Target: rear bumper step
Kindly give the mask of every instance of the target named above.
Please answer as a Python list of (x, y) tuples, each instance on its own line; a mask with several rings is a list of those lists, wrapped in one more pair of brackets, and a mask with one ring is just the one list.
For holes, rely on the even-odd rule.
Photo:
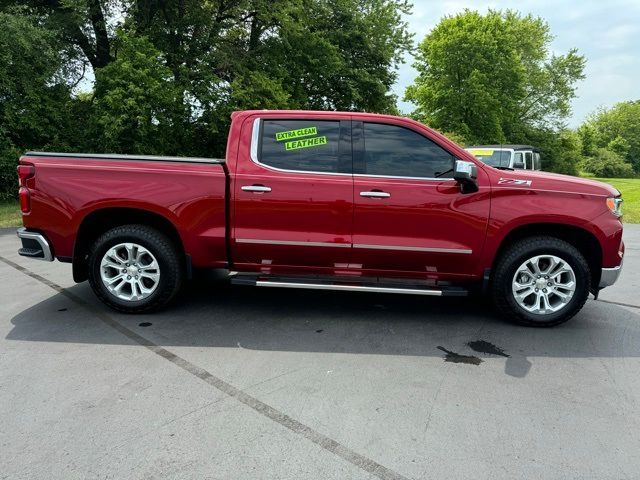
[(462, 288), (450, 286), (435, 286), (412, 283), (367, 281), (343, 281), (315, 278), (300, 278), (263, 276), (240, 274), (232, 275), (231, 282), (238, 285), (248, 285), (262, 287), (303, 289), (345, 291), (403, 294), (431, 296), (468, 296), (468, 291)]
[(17, 236), (21, 239), (22, 247), (18, 251), (19, 255), (31, 258), (47, 261), (53, 261), (53, 255), (49, 243), (43, 235), (36, 232), (32, 232), (23, 227), (17, 230)]

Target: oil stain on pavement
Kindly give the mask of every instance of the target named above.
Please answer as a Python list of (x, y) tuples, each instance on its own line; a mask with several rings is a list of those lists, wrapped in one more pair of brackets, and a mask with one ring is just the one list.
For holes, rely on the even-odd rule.
[(441, 346), (437, 346), (438, 349), (446, 353), (444, 360), (447, 362), (458, 363), (462, 363), (474, 365), (478, 365), (484, 361), (475, 356), (469, 356), (456, 353), (446, 349)]
[(478, 340), (474, 341), (469, 341), (466, 345), (476, 352), (501, 356), (508, 358), (510, 357), (503, 349), (489, 342), (482, 340)]

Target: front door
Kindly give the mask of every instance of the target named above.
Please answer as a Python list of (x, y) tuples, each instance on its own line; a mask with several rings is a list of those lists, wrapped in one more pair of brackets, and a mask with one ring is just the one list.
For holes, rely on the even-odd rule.
[(455, 157), (434, 140), (427, 138), (428, 133), (406, 128), (396, 124), (382, 123), (353, 122), (354, 156), (354, 218), (352, 268), (361, 270), (362, 275), (395, 276), (409, 276), (427, 279), (464, 279), (479, 260), (484, 243), (489, 213), (490, 191), (486, 174), (478, 167), (479, 192), (462, 195), (459, 185), (452, 179)]
[(251, 148), (240, 150), (235, 173), (232, 253), (239, 270), (256, 270), (266, 273), (335, 273), (347, 268), (350, 256), (353, 213), (353, 187), (350, 131), (351, 121), (340, 117), (323, 116), (321, 120), (298, 115), (288, 119), (270, 117), (266, 114), (263, 118), (247, 120), (242, 137), (251, 138)]

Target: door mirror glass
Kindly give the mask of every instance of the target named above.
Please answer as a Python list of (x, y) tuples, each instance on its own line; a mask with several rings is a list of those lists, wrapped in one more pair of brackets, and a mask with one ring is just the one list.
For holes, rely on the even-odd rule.
[(460, 185), (462, 193), (469, 193), (478, 191), (477, 174), (477, 168), (475, 164), (471, 162), (456, 159), (454, 171), (454, 178)]

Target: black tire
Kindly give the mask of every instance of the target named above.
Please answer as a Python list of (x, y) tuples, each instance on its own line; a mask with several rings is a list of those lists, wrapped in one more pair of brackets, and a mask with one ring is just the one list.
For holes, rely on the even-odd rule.
[[(566, 322), (579, 312), (584, 305), (588, 297), (591, 277), (589, 266), (583, 255), (571, 244), (561, 239), (545, 236), (537, 236), (519, 240), (507, 249), (499, 259), (495, 267), (491, 284), (491, 296), (494, 304), (498, 310), (507, 320), (520, 325), (538, 327), (552, 327)], [(538, 314), (529, 312), (519, 305), (513, 295), (512, 284), (516, 270), (528, 259), (538, 255), (553, 255), (567, 262), (574, 271), (576, 286), (573, 296), (564, 307), (554, 313)]]
[[(136, 224), (118, 226), (108, 231), (102, 235), (95, 241), (90, 250), (88, 260), (88, 276), (89, 282), (95, 294), (103, 303), (116, 310), (127, 313), (142, 313), (157, 310), (168, 304), (179, 291), (184, 277), (184, 271), (182, 257), (175, 245), (167, 236), (155, 229), (148, 226)], [(122, 300), (110, 292), (104, 284), (101, 278), (101, 261), (107, 250), (121, 243), (135, 243), (147, 249), (156, 259), (160, 268), (160, 276), (156, 289), (147, 297), (140, 300)]]

